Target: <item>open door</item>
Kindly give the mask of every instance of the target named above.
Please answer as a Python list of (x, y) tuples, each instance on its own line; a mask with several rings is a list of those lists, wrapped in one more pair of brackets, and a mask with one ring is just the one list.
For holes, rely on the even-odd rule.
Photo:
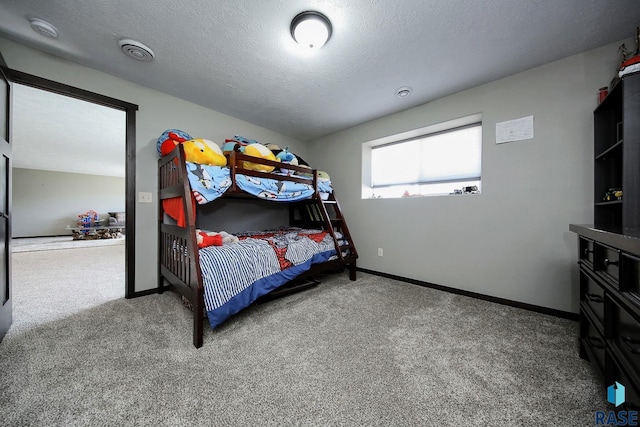
[(11, 236), (11, 181), (12, 175), (10, 135), (10, 113), (11, 109), (10, 88), (10, 83), (5, 73), (6, 63), (0, 53), (0, 342), (4, 337), (12, 323), (11, 280), (11, 252), (10, 248)]

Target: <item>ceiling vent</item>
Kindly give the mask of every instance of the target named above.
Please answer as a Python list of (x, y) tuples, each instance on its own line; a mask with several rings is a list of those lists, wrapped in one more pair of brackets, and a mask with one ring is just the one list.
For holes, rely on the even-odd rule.
[(145, 62), (149, 62), (153, 60), (155, 56), (154, 52), (148, 47), (141, 43), (134, 40), (126, 39), (121, 39), (119, 43), (121, 50), (128, 56), (134, 59)]
[(44, 36), (55, 39), (58, 38), (58, 31), (54, 26), (47, 22), (40, 19), (35, 18), (31, 18), (29, 21), (31, 28), (36, 32)]
[(406, 87), (402, 87), (396, 90), (396, 96), (398, 96), (400, 98), (404, 98), (408, 97), (411, 93), (413, 89), (411, 87), (405, 86)]

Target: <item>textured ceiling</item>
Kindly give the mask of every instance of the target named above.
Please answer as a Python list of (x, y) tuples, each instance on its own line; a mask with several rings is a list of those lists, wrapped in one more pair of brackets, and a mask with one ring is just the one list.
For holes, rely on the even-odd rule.
[[(309, 140), (558, 59), (632, 36), (640, 22), (639, 0), (395, 0), (282, 0), (278, 1), (200, 0), (47, 0), (0, 0), (0, 35), (25, 44), (154, 89), (179, 97), (301, 140)], [(326, 14), (333, 23), (333, 34), (329, 42), (312, 56), (302, 55), (289, 35), (290, 20), (302, 10), (316, 10)], [(120, 53), (118, 39), (133, 38), (151, 47), (157, 59), (149, 63), (137, 62)], [(60, 31), (58, 40), (50, 40), (31, 30), (26, 17), (45, 19)], [(403, 100), (394, 95), (397, 88), (410, 85), (415, 91)]]
[(13, 167), (106, 176), (125, 177), (125, 157), (126, 117), (123, 111), (22, 85), (14, 85), (12, 150), (13, 160)]

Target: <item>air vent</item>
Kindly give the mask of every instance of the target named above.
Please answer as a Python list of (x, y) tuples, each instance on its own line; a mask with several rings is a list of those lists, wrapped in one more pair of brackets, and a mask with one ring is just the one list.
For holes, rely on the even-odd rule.
[(124, 39), (119, 41), (120, 48), (126, 55), (134, 59), (145, 62), (149, 62), (154, 59), (155, 55), (151, 49), (143, 44), (134, 40)]
[(405, 98), (411, 94), (412, 90), (412, 88), (407, 86), (403, 87), (402, 87), (396, 90), (396, 95), (401, 98)]
[(55, 39), (58, 37), (58, 32), (56, 28), (52, 25), (47, 22), (40, 19), (35, 18), (31, 18), (29, 21), (31, 28), (36, 32), (44, 36)]

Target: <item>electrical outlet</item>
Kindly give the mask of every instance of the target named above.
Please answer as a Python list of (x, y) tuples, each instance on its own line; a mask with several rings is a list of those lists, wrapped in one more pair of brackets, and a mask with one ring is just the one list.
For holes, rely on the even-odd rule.
[(139, 192), (139, 203), (152, 203), (152, 193), (150, 192)]
[(383, 255), (383, 248), (378, 248), (378, 252), (377, 253), (379, 257), (382, 257)]

